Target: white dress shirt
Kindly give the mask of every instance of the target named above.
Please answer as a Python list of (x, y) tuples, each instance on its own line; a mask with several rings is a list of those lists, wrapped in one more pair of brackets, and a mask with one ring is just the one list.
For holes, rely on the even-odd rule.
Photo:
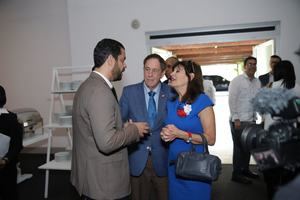
[(251, 81), (248, 76), (244, 73), (244, 74), (239, 75), (233, 79), (230, 83), (229, 88), (229, 105), (231, 116), (231, 121), (236, 121), (234, 120), (239, 119), (241, 121), (255, 121), (256, 119), (256, 114), (253, 109), (253, 107), (251, 103), (251, 99), (253, 99), (258, 91), (261, 85), (259, 80), (254, 77)]
[(0, 115), (3, 114), (8, 114), (9, 113), (7, 109), (5, 108), (0, 108)]
[(203, 83), (204, 91), (206, 95), (208, 95), (212, 102), (215, 104), (216, 98), (215, 100), (215, 96), (216, 88), (214, 86), (212, 81), (210, 80), (205, 80), (204, 78)]
[(104, 75), (97, 71), (92, 71), (95, 73), (101, 76), (109, 86), (112, 90), (113, 86), (112, 83), (108, 80), (109, 79), (104, 76)]

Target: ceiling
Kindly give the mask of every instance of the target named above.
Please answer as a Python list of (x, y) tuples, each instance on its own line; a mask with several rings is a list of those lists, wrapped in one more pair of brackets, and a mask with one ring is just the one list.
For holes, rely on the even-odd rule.
[(175, 45), (161, 46), (158, 48), (170, 51), (174, 55), (180, 59), (185, 60), (192, 60), (196, 62), (201, 65), (220, 64), (234, 64), (242, 61), (248, 56), (252, 55), (252, 51), (253, 47), (264, 42), (268, 41), (267, 39), (265, 40), (252, 40), (229, 42), (207, 43), (202, 44), (180, 45)]

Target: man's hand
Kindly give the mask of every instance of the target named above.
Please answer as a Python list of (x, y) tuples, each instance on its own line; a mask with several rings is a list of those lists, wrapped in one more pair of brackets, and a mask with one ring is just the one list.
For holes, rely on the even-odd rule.
[(240, 129), (241, 127), (241, 123), (239, 119), (236, 119), (234, 122), (234, 128), (236, 129)]
[(140, 137), (142, 137), (142, 139), (145, 135), (150, 133), (150, 128), (148, 124), (149, 123), (143, 122), (131, 122), (131, 123), (136, 125), (138, 129)]
[(0, 159), (0, 170), (4, 168), (7, 162), (6, 160)]
[(130, 119), (129, 121), (125, 123), (124, 127), (126, 127), (130, 124), (133, 124), (137, 126), (139, 133), (140, 137), (142, 137), (142, 139), (145, 135), (150, 133), (150, 128), (148, 124), (149, 123), (143, 122), (134, 122)]

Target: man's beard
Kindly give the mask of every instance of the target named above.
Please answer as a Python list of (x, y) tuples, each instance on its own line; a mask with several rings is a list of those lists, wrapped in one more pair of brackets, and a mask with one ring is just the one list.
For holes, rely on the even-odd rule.
[(118, 81), (122, 79), (122, 72), (118, 66), (116, 64), (113, 69), (112, 76), (113, 74), (113, 80), (111, 81)]

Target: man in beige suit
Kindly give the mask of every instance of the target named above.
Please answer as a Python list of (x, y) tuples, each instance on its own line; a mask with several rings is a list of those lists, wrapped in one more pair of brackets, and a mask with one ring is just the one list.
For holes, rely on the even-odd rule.
[(127, 199), (130, 194), (130, 185), (128, 161), (127, 145), (139, 141), (139, 139), (149, 132), (149, 127), (147, 123), (142, 122), (128, 123), (123, 126), (118, 103), (111, 81), (121, 80), (122, 74), (126, 67), (125, 60), (126, 59), (124, 46), (117, 41), (110, 39), (103, 39), (97, 45), (94, 50), (94, 63), (93, 71), (87, 79), (82, 83), (74, 97), (73, 110), (73, 152), (71, 172), (71, 181), (83, 199), (111, 200), (120, 199)]

